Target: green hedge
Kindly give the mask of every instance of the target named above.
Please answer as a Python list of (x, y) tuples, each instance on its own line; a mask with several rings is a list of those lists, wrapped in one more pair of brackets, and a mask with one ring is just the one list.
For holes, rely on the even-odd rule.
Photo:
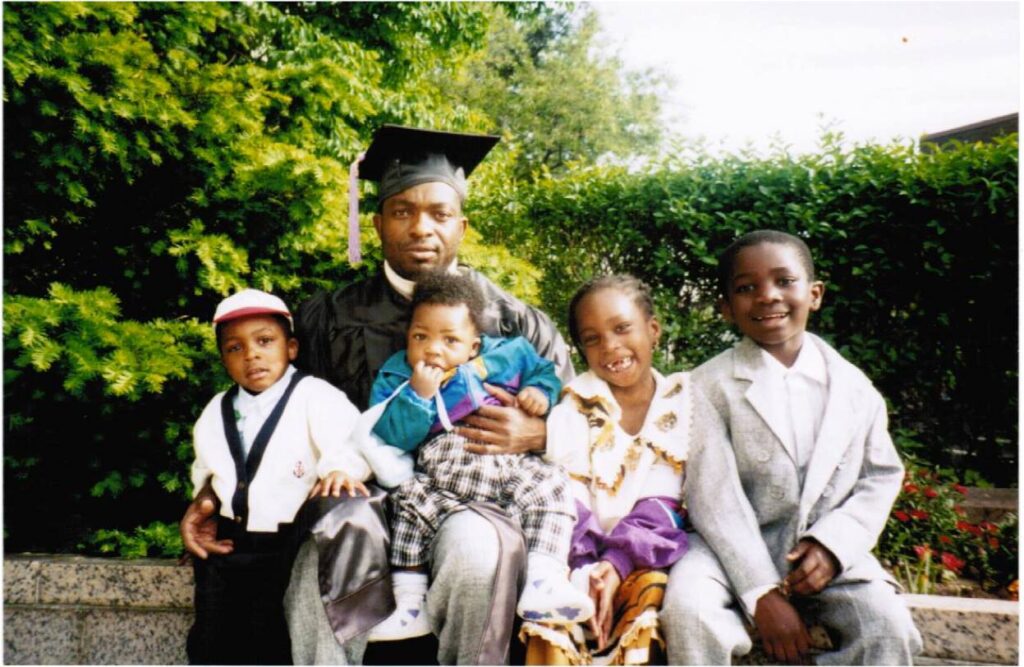
[(717, 254), (737, 235), (756, 228), (780, 228), (805, 238), (827, 288), (823, 307), (810, 324), (871, 377), (890, 401), (897, 440), (906, 449), (922, 442), (927, 459), (978, 469), (997, 484), (1016, 484), (1017, 372), (1018, 143), (1016, 134), (986, 144), (948, 145), (938, 152), (922, 154), (911, 145), (841, 147), (839, 136), (825, 136), (820, 154), (796, 157), (780, 154), (764, 159), (742, 156), (711, 157), (697, 150), (683, 150), (664, 163), (636, 174), (620, 168), (582, 168), (560, 179), (541, 179), (533, 186), (492, 186), (475, 221), (496, 239), (514, 247), (545, 272), (540, 291), (544, 309), (564, 322), (566, 305), (575, 288), (591, 275), (609, 271), (633, 272), (653, 286), (666, 335), (660, 362), (666, 369), (691, 368), (726, 348), (734, 336), (716, 313), (714, 279)]
[[(347, 164), (383, 121), (471, 129), (464, 113), (428, 84), (434, 61), (451, 62), (483, 46), (486, 23), (482, 5), (447, 3), (67, 3), (4, 4), (4, 430), (4, 547), (9, 551), (110, 551), (138, 555), (174, 552), (175, 532), (152, 522), (177, 520), (185, 506), (192, 425), (206, 401), (228, 382), (215, 353), (209, 321), (217, 301), (243, 285), (274, 290), (294, 305), (318, 288), (342, 285), (374, 269), (381, 259), (367, 215), (363, 217), (367, 260), (355, 270), (346, 261)], [(469, 256), (492, 263), (528, 290), (531, 284), (503, 252), (476, 243), (467, 248)], [(409, 39), (429, 32), (431, 40)]]

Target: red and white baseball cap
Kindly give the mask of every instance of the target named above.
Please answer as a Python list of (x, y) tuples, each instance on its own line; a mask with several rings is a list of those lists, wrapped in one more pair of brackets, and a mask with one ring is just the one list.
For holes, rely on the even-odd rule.
[(254, 289), (245, 289), (222, 300), (216, 309), (213, 320), (214, 326), (235, 319), (257, 315), (279, 315), (287, 318), (290, 328), (294, 331), (294, 326), (291, 314), (283, 300), (269, 293)]

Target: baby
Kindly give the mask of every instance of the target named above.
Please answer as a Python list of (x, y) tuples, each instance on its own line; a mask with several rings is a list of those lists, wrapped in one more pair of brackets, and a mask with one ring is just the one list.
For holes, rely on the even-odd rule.
[(445, 517), (475, 501), (495, 502), (520, 521), (528, 544), (527, 584), (516, 609), (521, 618), (552, 623), (572, 623), (588, 619), (593, 613), (592, 601), (568, 582), (567, 557), (575, 519), (574, 501), (563, 473), (531, 454), (481, 455), (463, 451), (464, 438), (452, 431), (452, 425), (485, 403), (496, 402), (483, 385), (484, 381), (515, 394), (518, 406), (532, 416), (545, 416), (561, 388), (552, 363), (540, 357), (525, 338), (494, 338), (482, 335), (481, 319), (486, 303), (470, 278), (454, 273), (438, 273), (419, 280), (414, 294), (406, 351), (396, 353), (383, 365), (373, 386), (369, 415), (378, 416), (372, 433), (393, 448), (417, 455), (417, 471), (397, 475), (380, 467), (381, 453), (363, 449), (381, 484), (398, 487), (392, 492), (393, 514), (391, 557), (397, 610), (371, 632), (370, 641), (403, 639), (431, 632), (423, 612), (428, 580), (425, 569), (433, 536)]

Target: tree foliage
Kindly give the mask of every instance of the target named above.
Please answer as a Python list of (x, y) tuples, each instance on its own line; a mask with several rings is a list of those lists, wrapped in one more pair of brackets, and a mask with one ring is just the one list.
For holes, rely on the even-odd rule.
[(1016, 134), (988, 144), (958, 144), (934, 153), (920, 153), (911, 145), (843, 147), (840, 136), (828, 135), (819, 154), (795, 157), (782, 153), (763, 159), (746, 155), (717, 158), (683, 146), (668, 161), (639, 174), (617, 167), (592, 167), (526, 184), (495, 189), (486, 201), (487, 235), (516, 249), (544, 272), (540, 296), (545, 310), (564, 323), (566, 304), (579, 283), (595, 274), (612, 271), (633, 272), (653, 287), (664, 330), (661, 363), (666, 369), (691, 368), (723, 350), (735, 336), (717, 314), (715, 276), (718, 253), (739, 234), (758, 228), (783, 229), (807, 239), (826, 287), (823, 309), (812, 318), (811, 328), (824, 334), (874, 381), (891, 402), (897, 442), (906, 448), (925, 443), (919, 454), (935, 462), (975, 466), (996, 483), (1015, 483), (1018, 403), (1017, 376), (1018, 143)]
[[(478, 59), (496, 22), (526, 36), (536, 57), (572, 39), (577, 28), (558, 7), (534, 3), (120, 3), (5, 3), (4, 11), (4, 396), (5, 546), (9, 549), (83, 549), (136, 555), (172, 551), (177, 542), (159, 521), (174, 521), (181, 511), (191, 453), (191, 425), (208, 398), (227, 383), (213, 350), (209, 316), (220, 298), (244, 285), (273, 291), (295, 306), (317, 289), (339, 287), (378, 269), (381, 253), (367, 213), (362, 218), (363, 264), (353, 268), (346, 260), (347, 168), (380, 124), (388, 122), (466, 131), (494, 130), (491, 109), (454, 95), (449, 84)], [(471, 230), (460, 257), (527, 300), (539, 295), (540, 275), (535, 268)], [(498, 153), (480, 168), (477, 183), (507, 185), (515, 163), (514, 153)], [(574, 64), (584, 70), (591, 61), (578, 56)], [(496, 96), (512, 94), (502, 85)]]
[[(281, 292), (293, 306), (317, 288), (339, 286), (375, 268), (380, 258), (367, 217), (364, 232), (369, 257), (362, 267), (350, 267), (344, 256), (347, 166), (378, 124), (388, 121), (471, 129), (458, 109), (432, 88), (419, 95), (433, 63), (454, 63), (480, 45), (487, 18), (477, 6), (448, 4), (272, 5), (257, 3), (25, 3), (4, 5), (4, 241), (5, 469), (8, 548), (74, 549), (93, 528), (128, 529), (179, 515), (191, 451), (190, 426), (204, 403), (226, 380), (217, 363), (207, 322), (217, 300), (243, 285)], [(502, 251), (477, 243), (469, 254), (505, 277)]]
[(659, 95), (667, 80), (653, 71), (629, 72), (615, 55), (606, 55), (596, 15), (591, 8), (548, 5), (516, 17), (495, 10), (487, 36), (487, 48), (470, 56), (455, 78), (445, 73), (439, 85), (470, 109), (478, 110), (489, 119), (488, 129), (504, 136), (503, 149), (514, 154), (513, 174), (521, 179), (546, 170), (561, 174), (573, 163), (592, 163), (604, 156), (631, 157), (655, 153), (662, 137)]

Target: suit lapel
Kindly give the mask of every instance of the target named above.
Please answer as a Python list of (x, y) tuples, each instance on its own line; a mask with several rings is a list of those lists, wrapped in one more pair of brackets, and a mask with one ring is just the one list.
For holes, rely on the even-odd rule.
[(786, 427), (787, 421), (781, 411), (772, 407), (776, 402), (773, 397), (774, 392), (781, 390), (771, 380), (762, 358), (760, 349), (750, 338), (745, 338), (737, 345), (734, 369), (734, 375), (737, 379), (746, 380), (751, 383), (744, 396), (774, 435), (793, 462), (796, 461), (794, 444)]
[(828, 344), (806, 332), (807, 342), (817, 345), (825, 359), (829, 382), (828, 397), (821, 425), (808, 466), (801, 496), (801, 514), (808, 513), (821, 495), (839, 463), (850, 446), (858, 411), (861, 409), (854, 391), (856, 384), (847, 377), (848, 371), (841, 357)]

